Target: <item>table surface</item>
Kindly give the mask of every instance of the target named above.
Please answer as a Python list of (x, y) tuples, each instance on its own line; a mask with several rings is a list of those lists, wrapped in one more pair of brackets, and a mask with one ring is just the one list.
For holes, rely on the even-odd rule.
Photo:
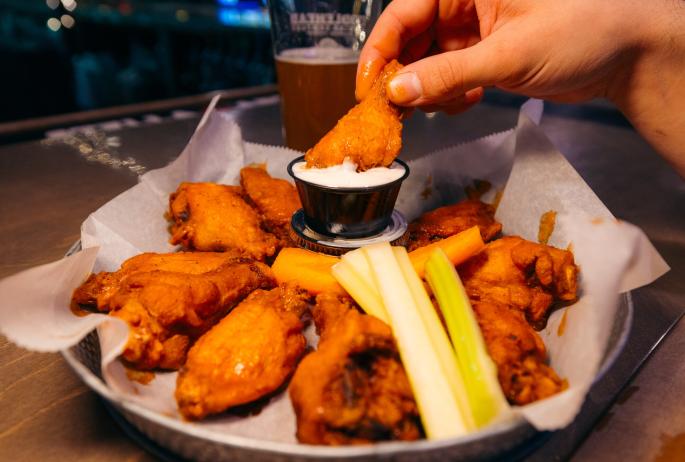
[[(660, 341), (685, 310), (685, 184), (615, 111), (604, 105), (589, 104), (575, 107), (548, 105), (541, 127), (616, 216), (641, 226), (673, 269), (650, 286), (634, 291), (635, 318), (627, 345), (609, 372), (594, 386), (576, 422), (564, 431), (543, 435), (517, 455), (532, 460), (616, 461), (633, 460), (685, 460), (685, 411), (680, 394), (685, 387), (685, 323), (676, 324), (672, 333)], [(5, 251), (0, 263), (0, 278), (39, 264), (58, 260), (79, 237), (80, 223), (93, 211), (119, 193), (134, 185), (142, 172), (164, 165), (179, 154), (199, 120), (195, 116), (182, 120), (168, 120), (122, 129), (119, 124), (97, 127), (95, 131), (59, 139), (0, 146), (0, 234), (6, 237)], [(25, 461), (36, 460), (153, 461), (159, 458), (130, 440), (111, 417), (102, 402), (74, 375), (60, 355), (28, 352), (0, 339), (0, 460)], [(415, 115), (406, 123), (404, 158), (515, 126), (520, 100), (496, 94), (469, 112), (455, 117)], [(234, 110), (246, 140), (270, 144), (282, 144), (278, 108), (274, 100), (266, 100), (260, 107)]]

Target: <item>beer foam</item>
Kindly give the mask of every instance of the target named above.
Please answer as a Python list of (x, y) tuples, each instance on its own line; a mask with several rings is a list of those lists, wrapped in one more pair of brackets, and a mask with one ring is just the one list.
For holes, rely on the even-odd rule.
[(390, 183), (402, 177), (405, 173), (405, 167), (395, 161), (390, 167), (376, 167), (360, 172), (357, 171), (357, 164), (346, 157), (342, 164), (332, 166), (323, 168), (307, 168), (306, 162), (300, 162), (293, 165), (292, 169), (293, 173), (298, 179), (321, 186), (341, 188), (360, 188), (377, 186)]
[(356, 63), (360, 53), (350, 48), (340, 47), (318, 47), (295, 48), (282, 51), (276, 56), (276, 60), (301, 64), (310, 64), (314, 65), (327, 64), (343, 64)]

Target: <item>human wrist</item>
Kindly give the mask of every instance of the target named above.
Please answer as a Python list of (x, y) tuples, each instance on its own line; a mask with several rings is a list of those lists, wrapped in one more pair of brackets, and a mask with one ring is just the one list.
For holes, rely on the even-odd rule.
[(685, 176), (685, 152), (681, 151), (685, 140), (685, 112), (681, 109), (685, 103), (685, 2), (665, 0), (636, 4), (636, 10), (631, 12), (632, 23), (625, 25), (632, 30), (631, 40), (627, 42), (619, 60), (620, 64), (611, 84), (607, 88), (607, 96), (628, 119), (643, 137)]
[(639, 89), (634, 87), (653, 78), (658, 73), (653, 66), (658, 65), (672, 66), (674, 57), (683, 52), (684, 43), (682, 30), (685, 25), (685, 1), (681, 7), (677, 0), (656, 0), (652, 2), (632, 1), (628, 0), (625, 4), (625, 11), (617, 14), (614, 23), (615, 34), (619, 36), (617, 55), (618, 68), (615, 76), (618, 81), (608, 88), (607, 98), (620, 105), (634, 90)]

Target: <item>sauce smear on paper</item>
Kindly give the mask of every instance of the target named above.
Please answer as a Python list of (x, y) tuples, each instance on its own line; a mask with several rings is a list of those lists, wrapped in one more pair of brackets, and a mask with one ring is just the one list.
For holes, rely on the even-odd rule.
[(540, 220), (538, 236), (538, 242), (541, 244), (547, 244), (554, 230), (556, 217), (556, 212), (551, 210), (546, 212), (541, 216)]
[(558, 336), (562, 336), (564, 334), (566, 326), (568, 312), (568, 308), (563, 312), (562, 317), (557, 330), (557, 334)]
[(685, 453), (685, 433), (681, 433), (674, 436), (662, 434), (661, 437), (661, 447), (659, 453), (654, 460), (654, 462), (666, 462), (670, 461), (683, 460), (683, 456)]

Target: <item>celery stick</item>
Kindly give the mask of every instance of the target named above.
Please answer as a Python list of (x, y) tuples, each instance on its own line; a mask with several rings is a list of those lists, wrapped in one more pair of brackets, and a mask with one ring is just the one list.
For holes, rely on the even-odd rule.
[(487, 349), (466, 293), (455, 269), (441, 249), (437, 249), (431, 255), (426, 263), (426, 277), (441, 308), (456, 353), (458, 365), (462, 375), (477, 427), (481, 427), (489, 422), (504, 410), (509, 408), (499, 385), (496, 367), (487, 353)]
[(341, 261), (347, 262), (364, 281), (369, 281), (369, 284), (372, 285), (372, 277), (371, 268), (364, 252), (362, 248), (348, 252), (341, 256)]
[(343, 260), (335, 264), (331, 269), (332, 275), (340, 284), (360, 306), (365, 312), (376, 317), (389, 324), (389, 319), (384, 307), (380, 295), (375, 287), (370, 280), (364, 280), (347, 261)]
[[(381, 300), (380, 294), (374, 284), (371, 273), (371, 268), (362, 249), (356, 249), (341, 256), (341, 262), (349, 266), (349, 269), (354, 273), (353, 280), (361, 283), (362, 289), (371, 295), (360, 302), (365, 302), (369, 309), (373, 310), (376, 316), (388, 323), (389, 319)], [(374, 303), (374, 299), (378, 301), (378, 303)], [(363, 305), (362, 308), (366, 310)]]
[(373, 279), (382, 297), (406, 372), (413, 390), (427, 437), (432, 439), (459, 436), (467, 433), (468, 428), (462, 417), (458, 404), (450, 387), (450, 382), (446, 377), (442, 365), (423, 320), (413, 301), (413, 296), (389, 243), (369, 245), (363, 249), (368, 261), (373, 263), (371, 267)]
[(449, 381), (451, 390), (459, 406), (464, 421), (468, 429), (472, 430), (476, 428), (476, 423), (469, 402), (464, 381), (458, 366), (456, 355), (445, 330), (422, 282), (412, 264), (405, 247), (393, 247), (392, 249), (412, 294), (416, 306), (427, 329), (434, 348), (437, 353), (446, 377)]

